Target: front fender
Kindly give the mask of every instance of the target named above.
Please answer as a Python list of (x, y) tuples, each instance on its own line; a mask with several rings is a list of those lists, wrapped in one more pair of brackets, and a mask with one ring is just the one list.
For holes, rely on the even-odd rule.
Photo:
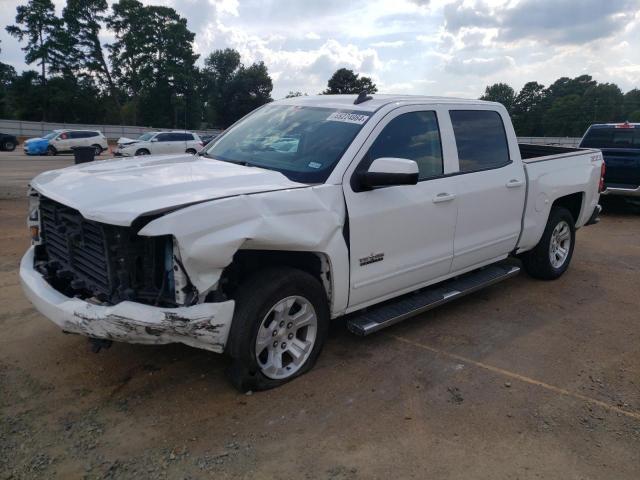
[(201, 203), (172, 212), (147, 224), (138, 234), (146, 236), (173, 235), (178, 246), (181, 259), (191, 281), (202, 297), (216, 286), (224, 268), (232, 262), (234, 254), (240, 249), (278, 250), (316, 252), (326, 254), (331, 265), (332, 292), (331, 305), (333, 315), (346, 309), (348, 294), (348, 251), (342, 232), (346, 214), (342, 190), (339, 185), (320, 185), (312, 187), (236, 196)]

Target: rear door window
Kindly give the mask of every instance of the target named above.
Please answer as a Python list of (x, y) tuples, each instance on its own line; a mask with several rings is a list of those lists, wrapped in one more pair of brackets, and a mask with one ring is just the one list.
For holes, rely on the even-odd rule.
[(460, 172), (471, 172), (501, 167), (511, 162), (509, 152), (507, 138), (502, 119), (498, 112), (485, 110), (452, 110), (450, 114), (458, 153)]

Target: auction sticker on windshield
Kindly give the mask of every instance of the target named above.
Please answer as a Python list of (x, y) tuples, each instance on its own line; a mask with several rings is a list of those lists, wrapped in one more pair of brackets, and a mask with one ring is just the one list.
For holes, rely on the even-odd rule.
[(368, 120), (369, 116), (365, 115), (345, 112), (334, 112), (325, 120), (330, 121), (336, 121), (350, 123), (358, 124), (362, 125)]

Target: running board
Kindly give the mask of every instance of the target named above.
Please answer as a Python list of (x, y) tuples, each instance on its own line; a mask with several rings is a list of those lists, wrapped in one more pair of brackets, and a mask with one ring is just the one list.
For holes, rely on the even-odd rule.
[(512, 277), (519, 273), (520, 267), (507, 262), (495, 264), (463, 275), (436, 285), (390, 300), (379, 305), (373, 306), (354, 316), (347, 321), (347, 328), (356, 335), (365, 336), (389, 326), (393, 325), (407, 318), (417, 315), (481, 289)]

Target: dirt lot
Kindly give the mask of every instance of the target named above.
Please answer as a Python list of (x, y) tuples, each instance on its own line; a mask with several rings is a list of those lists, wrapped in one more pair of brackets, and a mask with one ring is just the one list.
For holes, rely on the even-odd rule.
[(72, 162), (70, 158), (26, 159), (4, 154), (0, 160), (0, 304), (0, 479), (9, 478), (200, 478), (367, 479), (371, 478), (500, 479), (640, 479), (640, 213), (629, 207), (610, 207), (600, 224), (580, 231), (572, 267), (562, 279), (546, 284), (523, 275), (364, 339), (351, 336), (339, 321), (334, 326), (327, 346), (313, 372), (278, 390), (250, 395), (237, 394), (224, 378), (225, 357), (177, 345), (153, 347), (119, 344), (97, 355), (89, 352), (84, 338), (64, 334), (32, 308), (21, 293), (16, 266), (27, 245), (26, 202), (8, 191), (24, 192), (23, 180), (39, 170)]

